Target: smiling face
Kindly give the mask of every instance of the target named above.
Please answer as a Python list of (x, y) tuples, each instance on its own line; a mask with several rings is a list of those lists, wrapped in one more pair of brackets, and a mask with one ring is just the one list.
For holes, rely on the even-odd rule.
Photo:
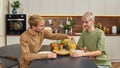
[(90, 28), (94, 26), (94, 23), (91, 19), (90, 21), (85, 20), (83, 21), (82, 22), (83, 28), (87, 30), (90, 29), (92, 29)]
[(45, 23), (42, 21), (39, 23), (38, 24), (35, 28), (36, 28), (35, 31), (38, 32), (42, 32), (43, 31), (45, 27)]
[(43, 18), (41, 16), (37, 15), (32, 15), (34, 16), (31, 16), (29, 20), (29, 24), (32, 30), (34, 30), (36, 32), (42, 32), (44, 30), (45, 26), (45, 22)]
[(84, 29), (88, 30), (92, 28), (93, 26), (94, 28), (94, 15), (90, 12), (86, 12), (82, 17), (82, 24)]

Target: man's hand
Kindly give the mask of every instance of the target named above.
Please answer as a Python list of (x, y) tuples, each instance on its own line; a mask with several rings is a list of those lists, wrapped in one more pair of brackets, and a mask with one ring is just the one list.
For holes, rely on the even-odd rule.
[(82, 57), (84, 53), (85, 52), (71, 52), (70, 55), (72, 57)]
[(49, 55), (48, 53), (48, 58), (57, 58), (57, 54), (55, 53), (50, 53)]
[(95, 57), (93, 56), (89, 56), (90, 60), (95, 60)]

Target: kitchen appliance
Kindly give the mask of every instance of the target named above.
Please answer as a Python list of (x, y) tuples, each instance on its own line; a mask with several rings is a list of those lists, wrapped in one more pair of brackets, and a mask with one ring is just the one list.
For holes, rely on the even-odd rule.
[(6, 34), (9, 35), (19, 35), (25, 31), (26, 29), (26, 14), (7, 14), (6, 17)]

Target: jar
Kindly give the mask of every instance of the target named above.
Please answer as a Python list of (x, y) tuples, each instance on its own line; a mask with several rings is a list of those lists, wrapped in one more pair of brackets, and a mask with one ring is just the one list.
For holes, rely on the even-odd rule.
[(107, 28), (106, 31), (107, 34), (111, 33), (110, 32), (110, 28)]
[(103, 27), (103, 30), (106, 35), (107, 32), (107, 28), (105, 27)]
[(112, 33), (115, 34), (117, 33), (117, 27), (116, 26), (112, 26)]

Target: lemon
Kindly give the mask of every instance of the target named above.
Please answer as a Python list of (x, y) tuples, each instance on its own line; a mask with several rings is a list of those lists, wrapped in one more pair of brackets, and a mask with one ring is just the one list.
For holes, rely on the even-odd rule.
[(62, 38), (61, 43), (65, 45), (64, 46), (68, 44), (68, 39), (63, 39)]

